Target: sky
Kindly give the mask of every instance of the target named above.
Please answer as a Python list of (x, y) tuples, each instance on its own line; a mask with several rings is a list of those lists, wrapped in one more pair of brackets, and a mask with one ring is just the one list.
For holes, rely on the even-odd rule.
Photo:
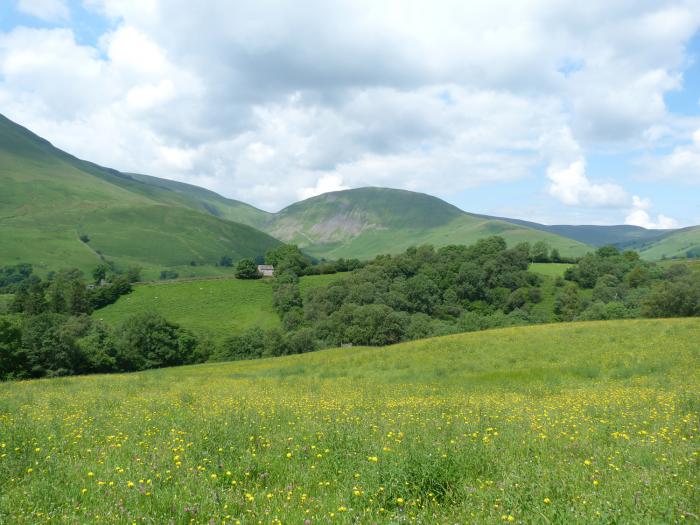
[(700, 0), (522, 0), (382, 0), (297, 0), (290, 2), (267, 0), (0, 0), (0, 112), (72, 154), (122, 171), (143, 173), (199, 185), (270, 211), (324, 192), (366, 186), (394, 187), (434, 194), (468, 211), (555, 224), (633, 224), (656, 229), (700, 224)]

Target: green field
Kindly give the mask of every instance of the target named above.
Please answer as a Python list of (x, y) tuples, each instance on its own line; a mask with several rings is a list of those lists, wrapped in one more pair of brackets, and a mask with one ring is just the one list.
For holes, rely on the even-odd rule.
[(562, 324), (503, 329), (413, 342), (385, 348), (338, 349), (282, 358), (166, 369), (126, 375), (94, 376), (0, 384), (0, 523), (29, 523), (399, 523), (648, 524), (694, 522), (700, 508), (698, 454), (700, 394), (700, 324), (697, 319)]
[[(229, 279), (196, 280), (179, 282), (175, 281), (136, 285), (132, 293), (122, 297), (114, 304), (94, 312), (93, 317), (103, 320), (111, 325), (116, 325), (129, 316), (138, 313), (156, 311), (170, 321), (175, 322), (199, 335), (212, 335), (215, 339), (241, 332), (247, 328), (254, 326), (269, 328), (279, 326), (280, 320), (272, 305), (273, 300), (272, 279), (252, 280)], [(344, 274), (325, 275), (302, 277), (299, 282), (302, 293), (311, 288), (325, 285)]]
[(542, 275), (552, 277), (563, 277), (565, 272), (568, 268), (573, 266), (572, 264), (564, 263), (532, 263), (529, 267), (529, 271)]

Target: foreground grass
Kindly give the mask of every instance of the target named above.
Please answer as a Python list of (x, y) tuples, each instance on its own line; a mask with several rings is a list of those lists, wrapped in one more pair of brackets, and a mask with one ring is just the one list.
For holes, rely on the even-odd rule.
[(0, 385), (0, 522), (7, 523), (497, 523), (693, 523), (698, 513), (698, 437), (700, 326), (698, 320), (648, 320), (547, 325), (489, 331), (407, 343), (383, 349), (359, 348), (326, 351), (284, 358), (168, 369), (136, 374), (45, 380)]
[[(122, 297), (114, 304), (94, 312), (93, 317), (104, 320), (107, 324), (116, 325), (131, 315), (142, 312), (155, 311), (161, 314), (167, 319), (193, 331), (201, 336), (208, 335), (216, 339), (241, 332), (250, 327), (272, 328), (280, 324), (279, 317), (272, 307), (273, 300), (272, 279), (253, 280), (219, 279), (210, 280), (174, 281), (141, 285), (136, 285), (132, 293)], [(344, 274), (334, 274), (304, 277), (299, 280), (302, 293), (311, 288), (326, 285)]]

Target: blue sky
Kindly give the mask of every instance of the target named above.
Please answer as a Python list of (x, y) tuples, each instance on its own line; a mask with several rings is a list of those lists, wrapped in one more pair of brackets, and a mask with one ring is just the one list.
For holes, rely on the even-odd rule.
[(289, 3), (208, 0), (194, 4), (185, 0), (10, 0), (0, 3), (0, 111), (74, 154), (115, 168), (191, 182), (272, 211), (320, 192), (371, 185), (405, 188), (437, 195), (468, 211), (553, 223), (635, 224), (650, 227), (674, 227), (700, 223), (700, 2), (693, 0), (630, 3), (620, 0), (581, 2), (436, 1), (345, 2), (310, 0)]

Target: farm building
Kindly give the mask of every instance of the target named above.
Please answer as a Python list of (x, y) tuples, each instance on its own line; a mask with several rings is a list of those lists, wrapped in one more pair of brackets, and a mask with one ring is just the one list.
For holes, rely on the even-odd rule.
[(257, 266), (258, 272), (260, 272), (263, 276), (264, 277), (272, 277), (274, 274), (274, 266), (270, 265), (259, 265)]

